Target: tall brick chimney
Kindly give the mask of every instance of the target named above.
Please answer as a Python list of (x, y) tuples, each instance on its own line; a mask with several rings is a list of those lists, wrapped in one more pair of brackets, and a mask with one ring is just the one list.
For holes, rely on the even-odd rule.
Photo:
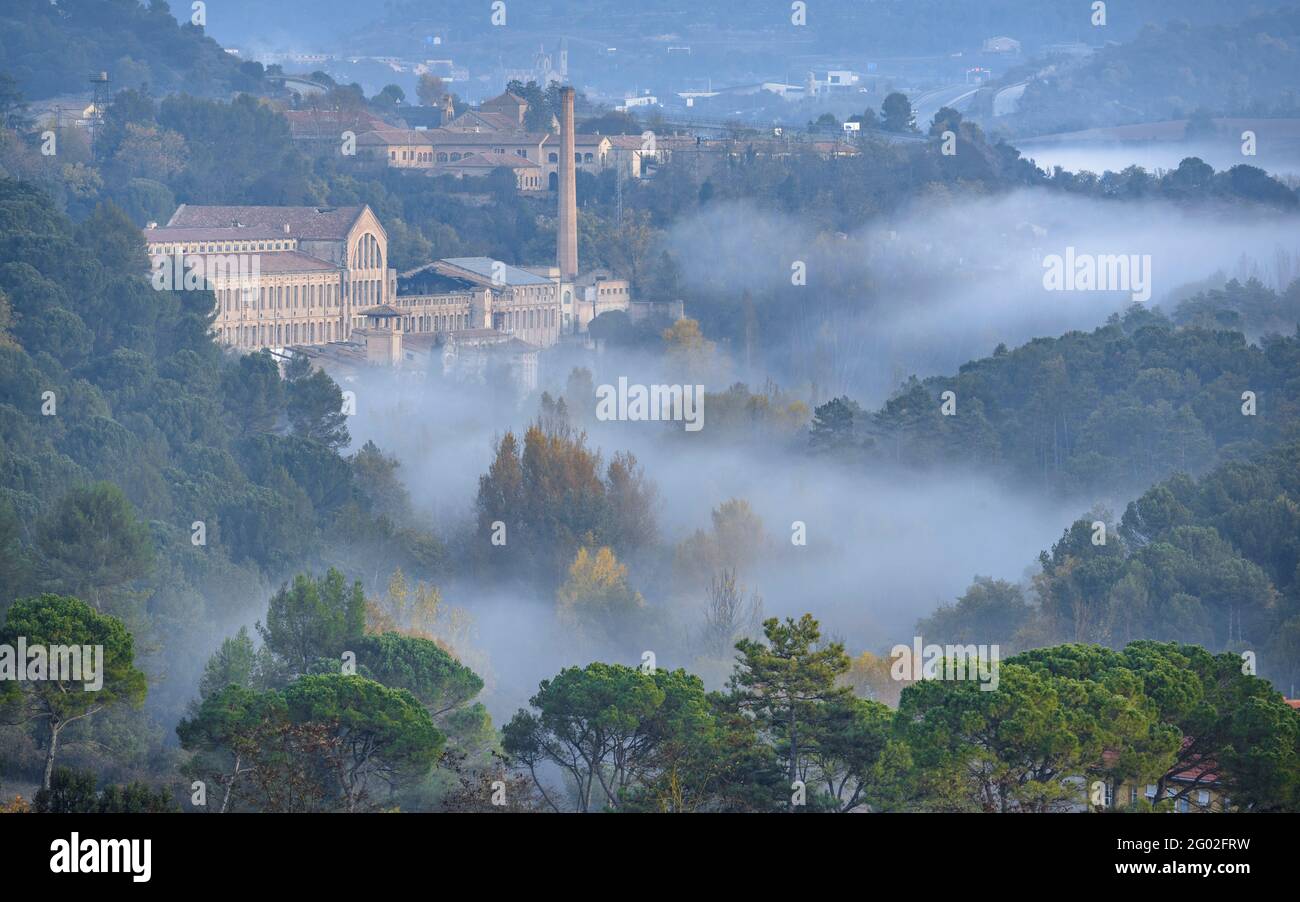
[(576, 177), (574, 125), (574, 88), (565, 86), (561, 90), (560, 145), (558, 179), (557, 263), (562, 281), (571, 282), (578, 274), (577, 244)]

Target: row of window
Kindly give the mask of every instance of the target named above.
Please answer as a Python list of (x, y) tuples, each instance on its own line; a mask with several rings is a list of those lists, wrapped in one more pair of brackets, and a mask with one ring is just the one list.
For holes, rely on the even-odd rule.
[(319, 284), (272, 286), (261, 288), (231, 288), (217, 291), (219, 309), (228, 313), (242, 308), (259, 310), (270, 309), (290, 309), (338, 306), (337, 285), (332, 283)]
[[(590, 152), (585, 153), (575, 152), (574, 156), (576, 164), (591, 163), (595, 162), (594, 154)], [(555, 152), (548, 155), (548, 161), (552, 163), (558, 162), (558, 156)]]
[(178, 253), (187, 254), (224, 253), (259, 251), (287, 251), (296, 249), (296, 241), (241, 241), (237, 242), (190, 244), (186, 243), (149, 245), (150, 254), (171, 254)]
[(441, 315), (419, 315), (406, 317), (404, 323), (404, 330), (417, 332), (443, 332), (461, 330), (468, 328), (468, 314), (445, 314)]
[[(1209, 808), (1211, 800), (1209, 790), (1197, 790), (1196, 795), (1196, 804), (1202, 809)], [(1175, 803), (1176, 812), (1185, 813), (1190, 812), (1190, 801), (1189, 797), (1183, 797)], [(1156, 784), (1147, 784), (1143, 794), (1148, 801), (1154, 802), (1158, 788)], [(1107, 807), (1114, 806), (1114, 787), (1108, 783), (1105, 792), (1105, 799)], [(1132, 784), (1129, 788), (1129, 797), (1128, 802), (1132, 804), (1138, 802), (1139, 792), (1138, 786)], [(1172, 797), (1178, 794), (1179, 790), (1175, 787), (1167, 787), (1166, 792), (1167, 797)], [(1221, 804), (1225, 810), (1228, 806), (1228, 801), (1225, 797)]]
[(382, 303), (382, 280), (358, 280), (353, 282), (352, 296), (355, 305), (364, 309)]
[(509, 311), (504, 314), (505, 331), (512, 331), (516, 329), (526, 329), (547, 328), (555, 326), (555, 308), (543, 308), (520, 311)]
[[(229, 313), (243, 309), (263, 310), (274, 309), (290, 309), (340, 306), (341, 300), (335, 283), (273, 286), (262, 288), (238, 288), (224, 289), (216, 291), (219, 310)], [(374, 306), (382, 302), (382, 280), (373, 279), (353, 281), (353, 297), (357, 305), (364, 307)]]
[(446, 295), (404, 296), (400, 298), (400, 307), (413, 307), (452, 304), (468, 304), (469, 298), (463, 294), (448, 294)]
[[(429, 161), (434, 158), (439, 163), (455, 162), (472, 155), (475, 152), (437, 152), (436, 157), (430, 152), (401, 151), (401, 161)], [(590, 152), (574, 152), (575, 164), (596, 163), (595, 155)], [(527, 160), (528, 156), (527, 150), (521, 148), (514, 151), (515, 155)], [(558, 153), (552, 152), (548, 154), (548, 163), (558, 163)], [(493, 154), (505, 154), (505, 148), (497, 147), (492, 149)], [(390, 151), (390, 159), (394, 161), (398, 160), (397, 151)]]
[[(469, 328), (469, 313), (459, 313), (455, 314), (429, 315), (419, 315), (407, 316), (403, 318), (403, 331), (410, 333), (458, 331)], [(353, 318), (353, 328), (365, 328), (365, 317), (358, 316)]]
[(225, 327), (218, 330), (222, 343), (240, 348), (281, 347), (286, 345), (304, 343), (322, 343), (335, 340), (335, 323), (327, 321), (304, 323), (251, 325)]
[[(406, 316), (403, 320), (403, 331), (419, 333), (455, 331), (468, 328), (468, 314), (458, 313), (456, 314), (423, 314)], [(556, 322), (555, 308), (546, 308), (509, 312), (497, 315), (502, 326), (506, 331), (555, 327)], [(357, 324), (359, 328), (363, 324), (358, 317)]]

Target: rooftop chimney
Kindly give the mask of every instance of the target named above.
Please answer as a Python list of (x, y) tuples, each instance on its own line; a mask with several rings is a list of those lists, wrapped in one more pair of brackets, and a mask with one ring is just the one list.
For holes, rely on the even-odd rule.
[(576, 177), (574, 125), (574, 88), (565, 86), (561, 91), (560, 149), (559, 157), (558, 186), (557, 262), (562, 281), (572, 281), (578, 273), (577, 247)]

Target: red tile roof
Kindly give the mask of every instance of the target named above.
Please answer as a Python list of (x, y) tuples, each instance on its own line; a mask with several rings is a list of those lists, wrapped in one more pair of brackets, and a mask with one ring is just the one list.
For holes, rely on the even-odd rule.
[[(1183, 770), (1171, 775), (1171, 779), (1183, 782), (1194, 782), (1198, 780), (1204, 783), (1218, 783), (1217, 762), (1211, 758), (1203, 757), (1194, 760)], [(1184, 737), (1180, 750), (1186, 750), (1193, 742), (1192, 737)]]
[[(1200, 782), (1207, 785), (1219, 782), (1219, 775), (1217, 771), (1217, 762), (1210, 758), (1202, 758), (1190, 762), (1184, 769), (1170, 775), (1170, 780), (1181, 782)], [(1102, 765), (1109, 769), (1117, 764), (1119, 757), (1118, 749), (1104, 749), (1102, 755)], [(1191, 737), (1184, 737), (1181, 747), (1184, 751), (1193, 741)]]

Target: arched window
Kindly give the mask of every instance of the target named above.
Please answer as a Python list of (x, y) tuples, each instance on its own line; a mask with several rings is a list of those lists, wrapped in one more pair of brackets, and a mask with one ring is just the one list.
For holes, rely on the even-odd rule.
[(594, 158), (592, 153), (589, 152), (584, 154), (583, 162), (590, 163), (594, 161)]

